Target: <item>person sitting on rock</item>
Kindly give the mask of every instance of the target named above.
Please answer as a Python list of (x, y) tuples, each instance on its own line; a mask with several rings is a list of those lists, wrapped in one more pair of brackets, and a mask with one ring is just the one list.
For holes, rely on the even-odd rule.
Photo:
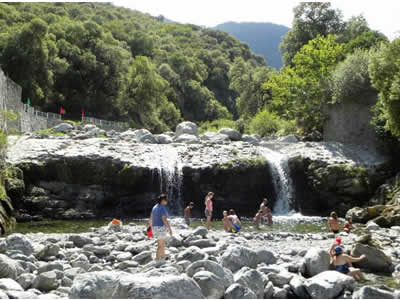
[(332, 232), (336, 234), (339, 233), (340, 228), (339, 221), (339, 220), (335, 211), (332, 211), (328, 220), (328, 228), (329, 232)]
[[(342, 244), (342, 240), (340, 236), (337, 236), (334, 243), (332, 245), (329, 251), (330, 258), (330, 264), (333, 264), (333, 262), (335, 255), (335, 248), (338, 246), (342, 247), (342, 249), (344, 248)], [(352, 263), (350, 261), (349, 266), (350, 267), (352, 267)], [(350, 251), (346, 251), (348, 252)], [(348, 254), (350, 253), (346, 253)]]
[(344, 225), (343, 231), (348, 232), (346, 233), (351, 233), (349, 232), (353, 229), (352, 224), (352, 217), (350, 216), (351, 217), (347, 217), (347, 220)]
[(228, 217), (228, 213), (225, 209), (223, 212), (223, 216), (222, 220), (224, 225), (224, 228), (225, 232), (230, 232), (231, 230), (231, 225), (230, 221)]
[(122, 221), (121, 221), (118, 219), (114, 218), (108, 225), (108, 229), (115, 231), (121, 231), (122, 227)]
[(340, 246), (336, 246), (334, 249), (335, 254), (333, 259), (333, 263), (335, 267), (335, 269), (339, 272), (347, 275), (352, 276), (357, 280), (359, 280), (362, 278), (361, 274), (360, 269), (351, 267), (350, 264), (353, 262), (358, 262), (366, 258), (366, 255), (364, 254), (357, 258), (350, 256), (346, 254), (343, 254), (343, 248)]
[(191, 210), (193, 209), (194, 205), (193, 201), (192, 203), (191, 201), (186, 208), (184, 210), (184, 218), (185, 222), (189, 227), (191, 223), (190, 216), (191, 218)]
[(264, 198), (262, 203), (260, 204), (260, 208), (253, 220), (255, 225), (256, 229), (260, 229), (259, 228), (260, 221), (262, 223), (266, 221), (268, 225), (272, 225), (272, 214), (271, 209), (267, 206), (268, 202), (268, 198)]
[(228, 218), (230, 223), (230, 225), (232, 232), (236, 233), (240, 231), (241, 227), (241, 222), (240, 220), (233, 209), (230, 209)]

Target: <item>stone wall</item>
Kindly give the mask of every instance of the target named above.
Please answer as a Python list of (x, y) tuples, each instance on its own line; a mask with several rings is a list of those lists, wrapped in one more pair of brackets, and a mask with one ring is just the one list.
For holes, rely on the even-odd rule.
[(356, 101), (346, 102), (332, 105), (328, 105), (325, 109), (328, 115), (328, 119), (324, 125), (324, 141), (334, 141), (346, 144), (358, 144), (365, 145), (372, 149), (376, 150), (381, 148), (382, 144), (373, 127), (370, 123), (370, 121), (373, 115), (371, 109), (376, 103), (378, 99), (376, 94), (369, 94)]
[[(13, 110), (14, 113), (19, 113), (22, 109), (22, 104), (21, 100), (22, 88), (6, 76), (0, 68), (0, 106), (3, 111)], [(14, 120), (16, 121), (11, 121), (7, 122), (7, 126), (8, 130), (13, 130), (11, 129), (19, 130), (19, 120)]]

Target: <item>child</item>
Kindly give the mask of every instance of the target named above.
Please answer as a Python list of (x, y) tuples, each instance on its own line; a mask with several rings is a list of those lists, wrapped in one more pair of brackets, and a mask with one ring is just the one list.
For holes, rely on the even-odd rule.
[(346, 222), (345, 222), (343, 230), (348, 233), (351, 233), (349, 232), (353, 229), (352, 226), (352, 217), (348, 217)]
[(223, 220), (224, 228), (225, 232), (229, 232), (231, 227), (230, 225), (230, 221), (228, 217), (228, 213), (225, 209), (223, 212), (223, 217), (222, 222)]
[(241, 227), (241, 223), (240, 220), (233, 209), (230, 209), (228, 218), (231, 224), (231, 228), (232, 232), (236, 233), (240, 231)]
[(335, 211), (331, 212), (330, 216), (328, 220), (328, 228), (329, 232), (332, 232), (336, 234), (339, 233), (340, 226), (339, 224), (339, 220), (337, 215)]
[(186, 208), (184, 210), (184, 218), (185, 222), (189, 227), (191, 223), (190, 217), (191, 215), (191, 210), (193, 209), (194, 205), (193, 201), (192, 203), (191, 201)]

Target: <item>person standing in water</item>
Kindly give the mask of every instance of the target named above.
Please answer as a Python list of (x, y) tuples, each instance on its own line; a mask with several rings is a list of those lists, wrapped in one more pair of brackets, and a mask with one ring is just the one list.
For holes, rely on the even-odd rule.
[(336, 234), (339, 233), (340, 228), (339, 221), (338, 217), (335, 211), (332, 211), (328, 220), (328, 228), (329, 232), (332, 232)]
[(150, 217), (149, 222), (149, 226), (151, 226), (154, 236), (157, 240), (158, 244), (156, 255), (156, 260), (165, 259), (165, 241), (167, 237), (168, 231), (171, 237), (172, 235), (172, 230), (169, 223), (167, 219), (168, 215), (167, 202), (167, 197), (165, 194), (161, 194), (158, 198), (158, 202), (153, 208)]
[(189, 227), (191, 223), (190, 216), (191, 218), (191, 212), (194, 206), (194, 203), (192, 202), (190, 202), (186, 208), (184, 210), (184, 218), (185, 222)]
[(209, 192), (205, 198), (205, 209), (206, 223), (206, 227), (209, 231), (210, 228), (212, 215), (213, 209), (213, 205), (212, 200), (214, 196), (214, 194), (213, 192)]
[(256, 229), (259, 229), (259, 226), (260, 222), (264, 222), (266, 221), (268, 225), (272, 225), (272, 214), (271, 209), (267, 206), (268, 202), (268, 198), (264, 198), (262, 203), (260, 204), (260, 208), (253, 220), (255, 225)]

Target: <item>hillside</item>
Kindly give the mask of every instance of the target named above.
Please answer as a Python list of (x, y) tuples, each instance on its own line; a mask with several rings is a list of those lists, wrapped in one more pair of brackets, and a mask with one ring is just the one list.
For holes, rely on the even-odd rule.
[(31, 104), (45, 111), (58, 112), (61, 106), (69, 113), (80, 116), (81, 109), (85, 109), (85, 114), (102, 118), (129, 121), (133, 127), (144, 127), (157, 132), (173, 129), (182, 119), (198, 122), (209, 121), (221, 118), (228, 119), (238, 116), (236, 103), (239, 93), (231, 87), (232, 79), (230, 72), (236, 61), (252, 70), (263, 68), (263, 74), (268, 71), (263, 58), (252, 53), (248, 46), (224, 32), (187, 24), (165, 23), (162, 17), (155, 17), (107, 3), (0, 3), (0, 66), (10, 78), (23, 87), (23, 99), (31, 98)]
[(283, 65), (280, 52), (279, 45), (281, 41), (281, 37), (287, 33), (290, 29), (288, 27), (271, 23), (265, 23), (245, 22), (241, 23), (233, 22), (228, 22), (217, 25), (214, 29), (222, 30), (231, 34), (240, 40), (248, 44), (251, 50), (256, 53), (264, 56), (268, 64), (276, 69), (280, 69)]

